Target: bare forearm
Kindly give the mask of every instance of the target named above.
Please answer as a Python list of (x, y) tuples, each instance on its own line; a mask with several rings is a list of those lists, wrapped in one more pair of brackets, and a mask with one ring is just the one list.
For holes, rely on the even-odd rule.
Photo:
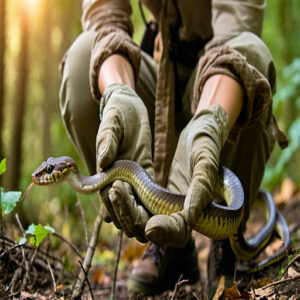
[(225, 75), (215, 75), (209, 78), (206, 82), (203, 89), (196, 113), (201, 110), (206, 109), (215, 104), (219, 104), (225, 110), (229, 117), (230, 121), (230, 125), (233, 126), (238, 118), (240, 114), (243, 105), (244, 93), (242, 86), (236, 81), (230, 77)]
[(103, 94), (107, 86), (111, 84), (118, 83), (127, 85), (133, 89), (135, 88), (134, 72), (132, 67), (129, 61), (123, 56), (119, 54), (113, 54), (107, 58), (101, 66), (99, 71), (98, 82), (98, 87), (101, 94)]

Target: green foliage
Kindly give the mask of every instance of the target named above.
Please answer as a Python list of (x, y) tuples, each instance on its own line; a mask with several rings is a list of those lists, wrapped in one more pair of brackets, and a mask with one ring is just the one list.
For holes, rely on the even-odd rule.
[(13, 191), (5, 192), (3, 188), (0, 188), (0, 206), (3, 211), (4, 209), (4, 213), (7, 214), (8, 214), (13, 211), (19, 201), (21, 197), (21, 192), (17, 191)]
[(300, 58), (295, 58), (291, 64), (284, 68), (282, 73), (283, 79), (281, 85), (282, 86), (274, 97), (273, 104), (273, 108), (275, 113), (279, 113), (282, 109), (284, 104), (288, 101), (294, 101), (294, 105), (297, 110), (300, 110)]
[[(290, 65), (284, 68), (283, 73), (283, 80), (281, 84), (281, 87), (278, 92), (274, 97), (274, 111), (275, 115), (280, 115), (287, 107), (289, 113), (293, 113), (296, 117), (289, 115), (285, 121), (287, 124), (290, 123), (288, 130), (288, 134), (289, 144), (288, 148), (282, 151), (274, 164), (267, 166), (265, 173), (263, 184), (268, 187), (276, 185), (287, 176), (292, 176), (293, 172), (292, 168), (296, 167), (290, 161), (297, 161), (295, 157), (300, 147), (300, 119), (299, 115), (300, 111), (300, 58), (296, 58)], [(299, 181), (299, 174), (295, 173), (294, 180)]]
[[(21, 192), (17, 191), (13, 191), (5, 192), (5, 191), (1, 186), (0, 189), (0, 207), (2, 210), (3, 211), (4, 209), (4, 214), (8, 214), (12, 211), (13, 211), (19, 201), (21, 197)], [(2, 175), (6, 170), (6, 159), (2, 159), (0, 165), (0, 175)]]
[[(48, 224), (44, 226), (40, 224), (36, 225), (35, 224), (31, 224), (26, 231), (26, 235), (27, 234), (31, 235), (30, 239), (30, 243), (34, 246), (39, 246), (43, 241), (50, 233), (54, 233), (55, 231), (52, 227), (48, 226), (50, 225)], [(26, 242), (26, 238), (22, 238), (19, 242), (20, 245), (20, 243), (24, 243)]]
[(6, 159), (5, 158), (1, 160), (0, 165), (0, 175), (2, 175), (6, 170)]

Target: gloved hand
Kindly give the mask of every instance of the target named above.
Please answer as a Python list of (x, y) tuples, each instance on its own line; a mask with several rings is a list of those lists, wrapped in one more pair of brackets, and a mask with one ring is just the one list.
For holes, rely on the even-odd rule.
[[(145, 105), (136, 93), (129, 86), (118, 84), (114, 84), (107, 87), (100, 102), (100, 118), (101, 122), (99, 128), (96, 141), (97, 171), (100, 172), (111, 165), (114, 161), (122, 159), (127, 159), (135, 161), (141, 165), (148, 173), (152, 177), (154, 177), (151, 149), (151, 133), (148, 115)], [(135, 236), (141, 241), (145, 241), (144, 234), (144, 228), (149, 217), (147, 211), (141, 206), (136, 204), (130, 185), (120, 181), (116, 181), (109, 190), (101, 192), (101, 197), (104, 202), (109, 215), (117, 228), (122, 228), (126, 235), (130, 237)], [(105, 209), (101, 212), (105, 220), (108, 220)]]
[(194, 116), (182, 132), (180, 136), (170, 172), (168, 189), (186, 194), (183, 210), (170, 216), (164, 215), (153, 216), (148, 222), (145, 229), (146, 238), (156, 244), (178, 247), (184, 247), (188, 241), (193, 227), (197, 222), (200, 215), (203, 210), (212, 199), (212, 195), (217, 178), (219, 165), (219, 158), (222, 147), (226, 140), (230, 129), (228, 116), (224, 110), (220, 105), (215, 104), (206, 110), (203, 110)]

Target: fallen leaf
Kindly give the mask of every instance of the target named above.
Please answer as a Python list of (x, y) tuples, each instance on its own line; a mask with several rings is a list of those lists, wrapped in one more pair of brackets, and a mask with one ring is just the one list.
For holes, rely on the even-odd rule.
[(241, 295), (241, 299), (246, 300), (252, 300), (252, 298), (251, 294), (247, 291), (243, 291), (243, 293)]
[(104, 286), (109, 285), (111, 283), (111, 279), (105, 274), (103, 270), (99, 269), (97, 269), (93, 274), (93, 275), (92, 279), (94, 283)]
[(222, 300), (229, 299), (240, 299), (241, 297), (241, 295), (237, 287), (236, 283), (234, 283), (230, 288), (226, 288), (223, 293), (220, 299)]
[(255, 299), (263, 299), (270, 300), (274, 299), (275, 300), (274, 292), (274, 288), (272, 286), (265, 289), (261, 288), (255, 289), (252, 289), (251, 294), (251, 296)]
[(213, 298), (213, 300), (219, 300), (223, 293), (225, 288), (225, 276), (222, 275), (219, 282), (216, 292)]
[(281, 186), (280, 192), (278, 194), (274, 195), (274, 200), (279, 209), (283, 209), (288, 203), (297, 190), (296, 184), (294, 182), (291, 178), (285, 178), (282, 183)]
[(288, 277), (294, 277), (300, 275), (300, 273), (295, 270), (294, 268), (290, 267), (288, 270)]
[(252, 280), (248, 283), (247, 287), (248, 291), (250, 289), (258, 289), (263, 287), (273, 282), (269, 277), (261, 277), (263, 278), (254, 279), (250, 279)]
[(139, 260), (143, 253), (147, 245), (148, 244), (144, 244), (140, 243), (135, 239), (131, 239), (122, 249), (121, 258), (131, 263), (135, 264), (134, 262)]

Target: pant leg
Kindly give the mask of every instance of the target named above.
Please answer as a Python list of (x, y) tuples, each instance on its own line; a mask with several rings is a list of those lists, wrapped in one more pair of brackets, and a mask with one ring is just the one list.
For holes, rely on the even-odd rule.
[(91, 49), (95, 35), (93, 32), (85, 32), (80, 35), (71, 46), (67, 53), (64, 65), (61, 85), (60, 90), (60, 108), (63, 121), (67, 132), (77, 152), (85, 164), (90, 174), (95, 173), (96, 169), (95, 160), (95, 146), (96, 136), (99, 124), (99, 107), (93, 99), (90, 91), (89, 76), (89, 65)]
[[(96, 137), (99, 125), (99, 107), (93, 99), (90, 91), (89, 76), (89, 68), (91, 52), (92, 47), (95, 36), (95, 32), (84, 32), (77, 38), (68, 51), (66, 57), (63, 70), (63, 74), (60, 91), (60, 107), (61, 113), (65, 127), (72, 142), (78, 153), (83, 160), (90, 174), (96, 173), (96, 150), (95, 145)], [(143, 53), (139, 77), (137, 83), (136, 89), (148, 109), (150, 119), (153, 127), (154, 117), (154, 106), (156, 78), (156, 68), (155, 64), (151, 58)]]

